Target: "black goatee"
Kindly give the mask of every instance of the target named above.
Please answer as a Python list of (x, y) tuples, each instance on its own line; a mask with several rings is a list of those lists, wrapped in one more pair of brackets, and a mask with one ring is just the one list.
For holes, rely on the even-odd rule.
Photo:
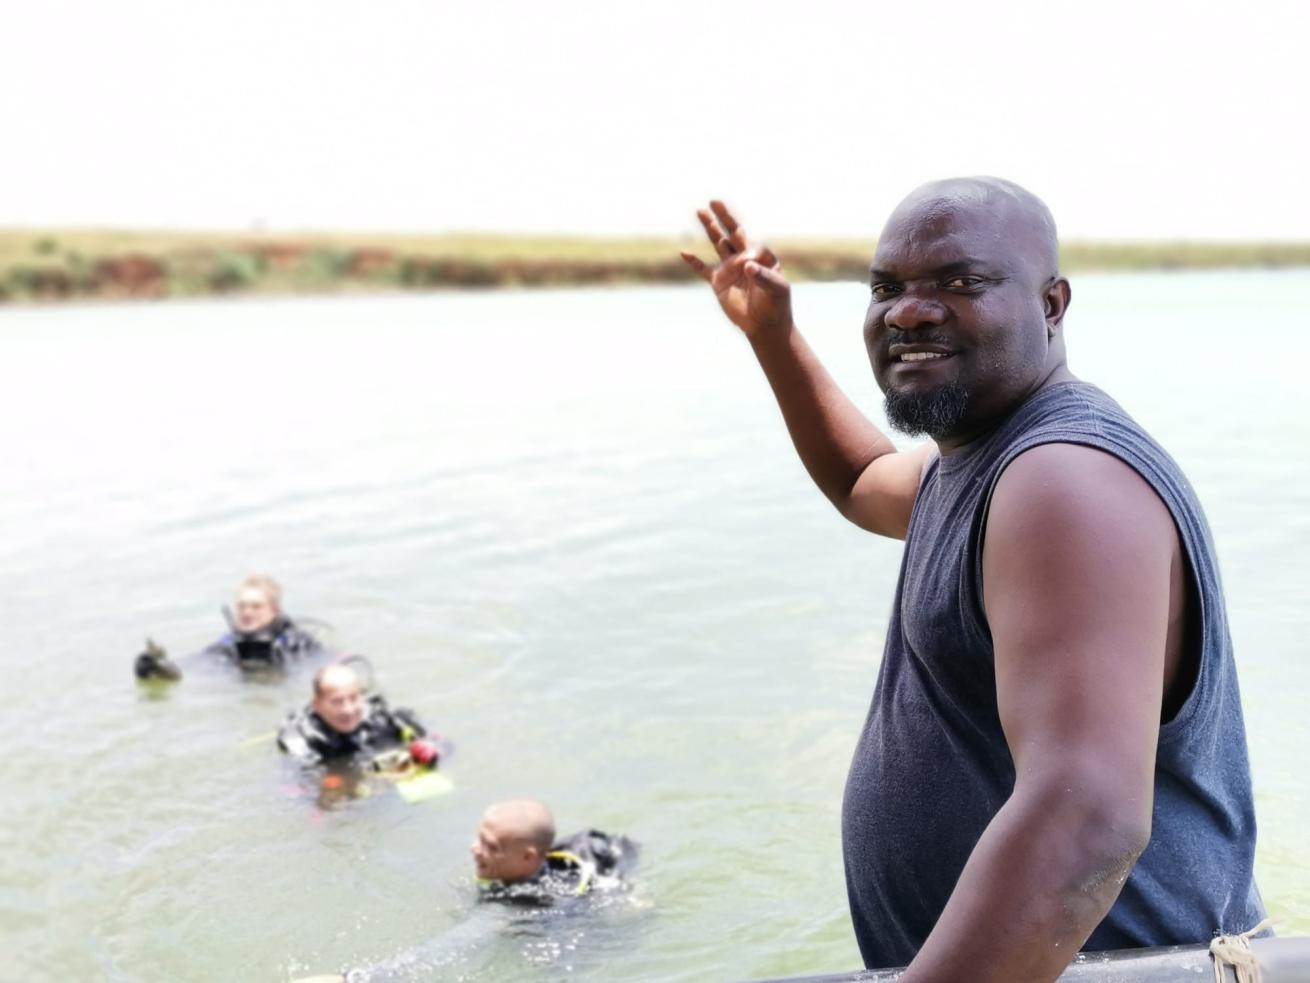
[(890, 424), (899, 431), (910, 436), (926, 435), (935, 439), (947, 437), (956, 432), (965, 414), (968, 403), (968, 391), (958, 382), (949, 382), (929, 392), (905, 392), (890, 390), (885, 393), (885, 413)]

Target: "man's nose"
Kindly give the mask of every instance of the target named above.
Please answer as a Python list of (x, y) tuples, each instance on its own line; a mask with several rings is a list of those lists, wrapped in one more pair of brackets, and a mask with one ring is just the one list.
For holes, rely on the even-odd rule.
[(886, 312), (884, 319), (886, 326), (902, 330), (913, 330), (918, 328), (939, 326), (945, 322), (947, 315), (946, 306), (934, 299), (915, 293), (907, 292), (898, 298)]

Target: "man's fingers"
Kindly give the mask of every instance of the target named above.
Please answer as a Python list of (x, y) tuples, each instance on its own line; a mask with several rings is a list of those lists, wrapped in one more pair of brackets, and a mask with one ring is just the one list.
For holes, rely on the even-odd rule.
[(708, 266), (695, 255), (687, 251), (680, 251), (680, 255), (689, 266), (699, 275), (708, 282), (712, 282), (712, 272)]
[(713, 216), (704, 209), (698, 209), (697, 215), (703, 226), (709, 239), (721, 258), (727, 259), (737, 251)]
[(787, 280), (777, 271), (763, 266), (758, 262), (752, 261), (746, 265), (746, 273), (754, 281), (771, 294), (780, 294), (786, 292), (788, 288)]
[(740, 227), (725, 204), (720, 200), (711, 200), (710, 207), (714, 214), (720, 222), (725, 230), (730, 233), (736, 231)]
[[(725, 261), (735, 258), (748, 261), (736, 268), (745, 273), (769, 292), (787, 291), (789, 285), (779, 271), (781, 265), (773, 251), (763, 246), (748, 250), (744, 234), (727, 206), (721, 200), (711, 200), (709, 209), (698, 209), (696, 214), (717, 254)], [(727, 266), (710, 267), (689, 251), (680, 251), (680, 255), (695, 272), (708, 282), (713, 283), (714, 272)]]
[(725, 231), (727, 237), (737, 251), (743, 251), (746, 247), (746, 239), (737, 222), (725, 204), (719, 200), (711, 200), (710, 206), (719, 223)]

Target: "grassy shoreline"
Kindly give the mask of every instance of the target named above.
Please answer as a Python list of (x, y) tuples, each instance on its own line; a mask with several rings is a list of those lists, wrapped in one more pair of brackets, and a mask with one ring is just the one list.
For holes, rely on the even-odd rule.
[[(677, 252), (685, 247), (707, 252), (695, 238), (528, 236), (480, 234), (419, 235), (352, 233), (219, 233), (172, 231), (0, 228), (0, 303), (248, 295), (286, 295), (376, 291), (667, 283), (693, 279)], [(1072, 241), (1061, 249), (1065, 271), (1124, 271), (1310, 267), (1310, 242), (1110, 242)], [(772, 243), (791, 277), (797, 280), (865, 280), (873, 241), (799, 238)]]

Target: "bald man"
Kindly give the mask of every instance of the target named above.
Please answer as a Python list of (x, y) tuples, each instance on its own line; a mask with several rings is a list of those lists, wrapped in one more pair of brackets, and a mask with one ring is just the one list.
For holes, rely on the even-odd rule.
[(488, 947), (495, 935), (508, 930), (513, 933), (517, 919), (531, 917), (534, 939), (543, 931), (538, 917), (544, 907), (571, 913), (568, 901), (582, 899), (596, 892), (626, 888), (626, 875), (637, 858), (638, 847), (625, 836), (613, 836), (591, 829), (557, 841), (553, 814), (543, 802), (533, 799), (515, 799), (494, 803), (483, 812), (471, 850), (479, 880), (479, 901), (504, 902), (508, 905), (482, 905), (462, 924), (429, 941), (389, 959), (352, 969), (343, 975), (304, 978), (298, 983), (326, 983), (340, 979), (352, 983), (379, 983), (396, 980), (455, 978), (473, 952)]
[(393, 749), (408, 747), (412, 755), (423, 764), (435, 764), (438, 756), (435, 743), (420, 740), (426, 736), (426, 728), (410, 710), (401, 707), (391, 708), (380, 694), (366, 694), (363, 682), (351, 663), (332, 663), (314, 675), (312, 700), (308, 706), (290, 715), (279, 730), (277, 741), (280, 748), (306, 766), (334, 763), (361, 764)]
[(683, 257), (711, 285), (724, 314), (744, 333), (770, 383), (799, 456), (816, 484), (845, 518), (870, 532), (907, 541), (878, 680), (849, 773), (843, 805), (843, 849), (852, 922), (867, 967), (910, 966), (902, 981), (1053, 981), (1079, 950), (1190, 943), (1251, 928), (1265, 916), (1253, 878), (1255, 819), (1237, 680), (1211, 536), (1191, 486), (1164, 450), (1103, 391), (1074, 377), (1067, 364), (1064, 321), (1072, 291), (1059, 270), (1055, 224), (1042, 201), (1007, 180), (968, 178), (926, 184), (899, 204), (883, 229), (872, 265), (863, 340), (893, 428), (931, 439), (901, 452), (838, 389), (794, 324), (789, 285), (774, 254), (750, 243), (722, 202), (698, 213), (719, 261)]
[(588, 894), (594, 887), (617, 884), (635, 859), (636, 847), (626, 836), (613, 836), (593, 829), (578, 833), (557, 842), (554, 819), (546, 804), (530, 798), (497, 802), (485, 810), (470, 848), (484, 899), (549, 905), (558, 899)]

